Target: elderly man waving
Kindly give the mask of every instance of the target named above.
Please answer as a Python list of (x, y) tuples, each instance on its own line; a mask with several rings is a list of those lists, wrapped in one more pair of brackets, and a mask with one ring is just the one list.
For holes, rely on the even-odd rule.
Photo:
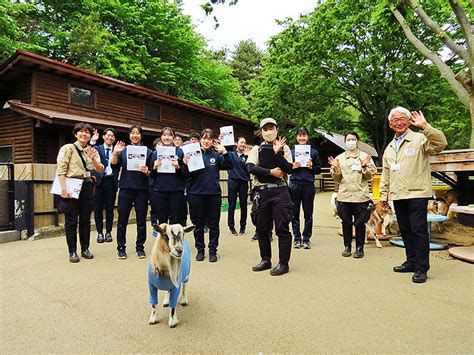
[[(447, 140), (442, 132), (429, 125), (421, 111), (411, 113), (403, 107), (396, 107), (388, 114), (389, 126), (395, 132), (395, 136), (385, 150), (383, 157), (383, 169), (381, 181), (381, 195), (380, 200), (387, 204), (388, 199), (393, 200), (399, 226), (406, 252), (406, 261), (402, 264), (393, 268), (394, 272), (404, 273), (415, 272), (411, 280), (416, 283), (426, 283), (429, 266), (429, 239), (427, 217), (427, 201), (432, 195), (429, 156), (441, 152), (447, 144)], [(410, 129), (410, 124), (421, 131), (417, 133)]]

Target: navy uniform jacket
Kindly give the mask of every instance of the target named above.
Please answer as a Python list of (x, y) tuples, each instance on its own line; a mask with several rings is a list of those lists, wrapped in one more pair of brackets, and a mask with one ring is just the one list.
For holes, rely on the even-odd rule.
[[(109, 162), (106, 158), (106, 154), (105, 147), (103, 144), (93, 147), (98, 151), (100, 158), (100, 160), (104, 167), (104, 171), (103, 173), (93, 172), (92, 171), (92, 175), (96, 177), (96, 187), (100, 187), (102, 181), (106, 174), (105, 171), (105, 167), (106, 169), (109, 163)], [(119, 188), (118, 187), (118, 180), (119, 170), (118, 166), (112, 166), (111, 164), (112, 170), (112, 174), (113, 176), (115, 189)], [(109, 161), (112, 157), (113, 151), (113, 145), (110, 149), (109, 156)]]
[(232, 169), (228, 171), (228, 175), (229, 179), (237, 180), (241, 181), (248, 182), (250, 178), (250, 175), (247, 170), (246, 165), (247, 160), (248, 156), (244, 154), (238, 155), (237, 150), (232, 151), (234, 152), (229, 153), (231, 157), (233, 165)]
[[(118, 156), (117, 159), (117, 164), (111, 166), (114, 167), (121, 168), (121, 173), (119, 185), (120, 189), (133, 190), (148, 190), (149, 188), (148, 176), (140, 171), (129, 171), (127, 168), (127, 146)], [(152, 151), (149, 149), (147, 149), (147, 153), (146, 164), (150, 172), (153, 168), (152, 155)]]
[(207, 151), (201, 149), (202, 155), (204, 162), (205, 168), (191, 172), (189, 172), (187, 165), (183, 165), (184, 172), (190, 176), (189, 186), (187, 189), (187, 194), (202, 195), (221, 195), (221, 190), (219, 182), (220, 180), (219, 170), (230, 170), (233, 166), (232, 160), (228, 151), (224, 154), (219, 153), (214, 149), (212, 148)]
[[(176, 173), (160, 173), (155, 169), (152, 170), (150, 177), (150, 188), (154, 191), (163, 192), (167, 192), (184, 191), (186, 185), (185, 182), (185, 178), (183, 168), (184, 165), (183, 160), (183, 152), (180, 147), (176, 147), (176, 152), (178, 163), (180, 167), (179, 169), (176, 169)], [(157, 151), (155, 150), (152, 155), (152, 167), (157, 157)]]
[[(321, 163), (318, 151), (311, 147), (310, 152), (310, 156), (312, 160), (313, 164), (312, 170), (305, 167), (301, 167), (293, 170), (290, 177), (290, 183), (305, 185), (310, 185), (314, 184), (315, 179), (315, 175), (320, 174), (321, 172)], [(295, 150), (294, 147), (291, 151), (293, 161), (295, 158)]]

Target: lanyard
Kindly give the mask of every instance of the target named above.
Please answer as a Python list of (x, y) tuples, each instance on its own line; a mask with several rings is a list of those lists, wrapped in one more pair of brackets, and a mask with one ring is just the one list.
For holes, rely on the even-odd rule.
[(84, 168), (86, 172), (90, 170), (87, 169), (87, 165), (81, 153), (81, 152), (78, 147), (74, 144), (74, 146), (76, 149), (83, 164)]

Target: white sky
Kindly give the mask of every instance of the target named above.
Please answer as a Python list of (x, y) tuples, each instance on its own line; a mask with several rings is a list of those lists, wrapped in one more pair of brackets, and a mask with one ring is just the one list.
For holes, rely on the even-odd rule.
[[(298, 18), (300, 14), (310, 12), (316, 7), (316, 2), (309, 0), (239, 0), (237, 5), (231, 6), (227, 4), (214, 6), (214, 10), (211, 16), (206, 17), (200, 5), (206, 2), (206, 0), (183, 0), (183, 9), (184, 13), (190, 15), (196, 27), (196, 31), (204, 36), (207, 40), (209, 47), (216, 50), (227, 46), (231, 51), (240, 40), (253, 39), (257, 44), (260, 49), (266, 49), (266, 42), (274, 35), (280, 32), (281, 28), (276, 24), (275, 19), (281, 20), (287, 17)], [(213, 16), (217, 16), (220, 26), (215, 30)]]

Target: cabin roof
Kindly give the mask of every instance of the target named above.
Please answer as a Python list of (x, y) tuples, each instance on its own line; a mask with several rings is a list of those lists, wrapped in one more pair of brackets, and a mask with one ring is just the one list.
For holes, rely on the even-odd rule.
[(0, 78), (17, 67), (32, 67), (47, 72), (51, 72), (55, 74), (64, 75), (82, 80), (88, 83), (100, 84), (109, 88), (114, 88), (120, 91), (135, 95), (148, 97), (154, 101), (189, 110), (202, 113), (222, 119), (226, 120), (230, 123), (234, 122), (253, 127), (254, 123), (251, 121), (226, 112), (215, 109), (188, 101), (147, 88), (129, 83), (112, 77), (90, 71), (65, 63), (22, 50), (17, 50), (16, 53), (0, 66)]

